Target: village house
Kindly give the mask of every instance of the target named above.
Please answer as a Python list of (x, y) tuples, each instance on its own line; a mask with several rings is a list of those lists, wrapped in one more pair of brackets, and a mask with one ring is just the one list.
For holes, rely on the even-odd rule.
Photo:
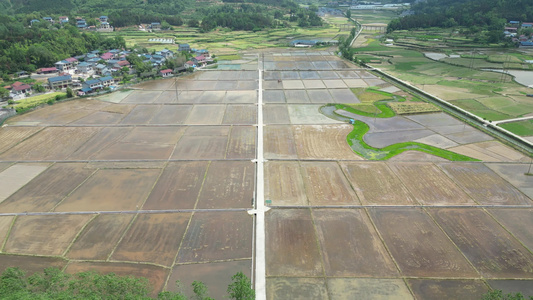
[(79, 72), (84, 73), (88, 73), (93, 70), (93, 65), (87, 62), (81, 62), (77, 67)]
[(81, 29), (85, 29), (87, 27), (87, 23), (86, 23), (85, 19), (80, 18), (79, 20), (77, 17), (76, 24), (77, 28)]
[(518, 21), (509, 21), (510, 28), (511, 27), (518, 28), (520, 24), (520, 22)]
[(130, 65), (129, 61), (125, 60), (121, 60), (116, 63), (115, 63), (113, 67), (117, 68), (130, 67)]
[(60, 23), (65, 24), (63, 23), (68, 23), (69, 19), (68, 16), (61, 16), (58, 18)]
[(89, 88), (92, 90), (97, 90), (103, 88), (103, 85), (102, 85), (100, 80), (98, 79), (91, 79), (93, 80), (88, 80), (82, 83), (82, 87), (85, 88)]
[(208, 50), (204, 49), (200, 49), (198, 50), (194, 49), (195, 56), (203, 55), (201, 56), (203, 56), (207, 59), (209, 59), (211, 57)]
[(79, 62), (76, 58), (73, 57), (65, 59), (65, 61), (69, 62), (72, 66), (73, 67), (77, 66), (79, 63)]
[(171, 69), (167, 69), (159, 71), (160, 75), (165, 78), (165, 77), (169, 77), (173, 75), (172, 71), (173, 72)]
[(183, 52), (190, 52), (191, 50), (190, 45), (188, 44), (178, 44), (178, 51)]
[(164, 49), (160, 51), (157, 51), (155, 54), (163, 56), (166, 60), (167, 59), (171, 57), (173, 57), (174, 54), (173, 51), (166, 49)]
[(48, 80), (49, 88), (53, 90), (66, 88), (72, 86), (72, 79), (71, 75), (63, 75), (65, 76), (60, 76), (49, 78)]
[(82, 83), (82, 88), (78, 93), (78, 95), (85, 95), (92, 92), (97, 91), (110, 86), (114, 84), (114, 78), (110, 76), (105, 76), (107, 77), (103, 77), (86, 81)]
[(529, 23), (528, 21), (528, 23), (524, 22), (521, 27), (524, 28), (533, 28), (533, 23)]
[(55, 63), (55, 67), (60, 71), (65, 72), (63, 71), (67, 71), (73, 68), (73, 67), (72, 63), (65, 60), (63, 60)]
[(152, 55), (150, 59), (150, 63), (151, 62), (153, 66), (161, 66), (164, 62), (167, 59), (161, 55)]
[(12, 87), (10, 94), (13, 96), (17, 96), (21, 95), (30, 94), (31, 92), (31, 86), (27, 84), (20, 82), (17, 81), (11, 85)]
[(101, 59), (98, 57), (94, 57), (96, 58), (92, 58), (85, 61), (86, 62), (92, 65), (93, 67), (99, 63)]
[(190, 60), (188, 61), (184, 64), (185, 69), (186, 68), (195, 68), (196, 66), (196, 65), (192, 60)]
[(50, 22), (52, 25), (54, 22), (54, 20), (50, 17), (43, 17), (43, 20)]
[(161, 24), (158, 22), (153, 22), (152, 24), (151, 22), (150, 28), (153, 30), (161, 30)]
[(94, 69), (97, 75), (101, 75), (103, 76), (107, 75), (111, 73), (110, 69), (105, 65), (103, 64), (98, 64)]
[(99, 26), (98, 27), (98, 31), (112, 31), (112, 29), (111, 25), (107, 22), (101, 22)]
[(108, 61), (114, 58), (115, 55), (114, 54), (110, 52), (107, 52), (103, 54), (99, 57), (103, 60), (107, 62)]
[(58, 69), (55, 67), (48, 67), (46, 68), (41, 68), (37, 70), (37, 73), (40, 74), (50, 74), (58, 72)]
[(100, 16), (99, 19), (99, 21), (103, 23), (104, 22), (108, 22), (108, 17), (106, 16)]

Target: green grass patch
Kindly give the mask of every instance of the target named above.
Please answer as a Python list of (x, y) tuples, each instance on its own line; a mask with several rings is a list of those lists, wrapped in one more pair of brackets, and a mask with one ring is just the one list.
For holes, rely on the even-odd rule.
[(241, 59), (241, 56), (236, 54), (233, 54), (229, 55), (220, 55), (216, 57), (219, 60), (237, 60)]
[(520, 121), (516, 122), (499, 124), (498, 126), (499, 126), (517, 135), (522, 136), (532, 136), (533, 134), (533, 120), (523, 120), (525, 121)]
[(23, 113), (31, 109), (39, 106), (45, 104), (52, 104), (59, 100), (66, 98), (66, 93), (62, 92), (56, 92), (32, 97), (31, 97), (18, 101), (13, 105), (17, 113)]
[(385, 118), (389, 118), (395, 116), (394, 112), (387, 104), (387, 102), (378, 101), (373, 103), (373, 104), (377, 110), (373, 112), (369, 112), (368, 108), (361, 110), (359, 109), (358, 104), (339, 104), (335, 105), (336, 108), (345, 110), (345, 111), (360, 115), (370, 117)]
[(358, 112), (358, 114), (364, 113), (373, 116), (381, 113), (383, 112), (374, 105), (375, 104), (369, 103), (361, 103), (357, 104), (348, 104), (346, 105)]
[(406, 151), (419, 151), (447, 159), (451, 161), (479, 161), (473, 158), (449, 151), (424, 144), (415, 142), (410, 142), (400, 143), (381, 148), (374, 148), (364, 142), (363, 137), (369, 131), (369, 126), (363, 122), (358, 120), (354, 122), (354, 130), (348, 134), (347, 141), (354, 152), (366, 159), (371, 160), (386, 160)]
[(389, 102), (389, 106), (395, 113), (400, 115), (409, 114), (427, 113), (432, 112), (437, 112), (442, 111), (438, 107), (430, 103), (420, 102)]
[(393, 99), (394, 97), (392, 94), (373, 89), (361, 88), (352, 88), (351, 90), (361, 102), (366, 103), (371, 103), (382, 100)]

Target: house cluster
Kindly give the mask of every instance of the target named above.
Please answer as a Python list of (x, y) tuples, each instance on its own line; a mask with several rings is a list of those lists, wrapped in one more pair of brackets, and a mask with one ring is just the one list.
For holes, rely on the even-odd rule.
[(186, 50), (179, 50), (182, 49), (190, 49), (188, 52), (193, 53), (193, 57), (188, 61), (184, 64), (184, 68), (190, 68), (205, 67), (205, 66), (213, 61), (210, 55), (208, 50), (204, 49), (196, 49), (192, 48), (187, 44), (179, 44), (178, 52), (179, 51), (188, 51)]
[(509, 22), (504, 29), (504, 34), (507, 38), (511, 38), (513, 42), (517, 43), (522, 47), (533, 47), (533, 34), (518, 34), (524, 29), (533, 29), (533, 23), (531, 22), (510, 21)]
[[(86, 95), (108, 87), (113, 89), (118, 73), (128, 66), (130, 75), (135, 73), (130, 63), (126, 58), (132, 52), (125, 50), (117, 49), (113, 49), (102, 53), (97, 50), (81, 55), (64, 59), (55, 63), (53, 67), (48, 67), (37, 69), (37, 74), (49, 74), (53, 76), (47, 79), (49, 90), (59, 90), (69, 87), (77, 90), (78, 95)], [(151, 64), (154, 69), (158, 70), (158, 75), (162, 77), (168, 77), (172, 76), (177, 72), (185, 71), (188, 68), (193, 68), (206, 66), (212, 60), (208, 50), (204, 49), (199, 50), (192, 48), (187, 44), (179, 44), (177, 51), (181, 51), (193, 54), (193, 57), (182, 66), (175, 69), (163, 69), (166, 60), (174, 57), (175, 53), (173, 50), (165, 49), (151, 53), (136, 54), (142, 58), (143, 62)], [(7, 88), (11, 91), (11, 96), (26, 95), (31, 93), (31, 86), (23, 83), (17, 82)], [(72, 75), (78, 75), (78, 80), (73, 79)], [(79, 78), (88, 78), (84, 81)]]
[(317, 15), (321, 17), (325, 17), (326, 15), (339, 16), (343, 16), (344, 14), (342, 10), (333, 8), (323, 7), (319, 7), (317, 14)]
[(109, 20), (107, 16), (100, 16), (97, 20), (97, 25), (88, 25), (85, 19), (81, 17), (77, 17), (76, 20), (76, 25), (79, 29), (84, 30), (92, 31), (105, 32), (112, 32), (114, 28), (110, 25)]
[[(76, 17), (76, 25), (79, 29), (92, 31), (105, 32), (112, 32), (113, 28), (110, 24), (107, 16), (101, 16), (95, 20), (97, 25), (89, 25), (85, 19), (81, 17)], [(51, 17), (43, 17), (42, 20), (50, 23), (54, 24), (58, 22), (63, 25), (69, 22), (68, 16), (59, 16), (57, 22)], [(34, 19), (30, 21), (30, 26), (37, 23), (42, 21), (38, 19)]]
[(54, 67), (50, 67), (42, 68), (37, 70), (37, 74), (48, 74), (59, 73), (72, 74), (89, 75), (109, 76), (125, 67), (129, 67), (130, 63), (126, 60), (126, 56), (131, 52), (125, 50), (113, 49), (102, 54), (97, 50), (78, 56), (72, 57), (56, 62)]
[[(68, 16), (60, 16), (57, 22), (59, 22), (60, 24), (64, 24), (69, 22), (69, 20)], [(56, 22), (52, 17), (43, 17), (42, 20), (48, 22), (52, 24), (55, 24)], [(30, 25), (32, 25), (36, 23), (38, 23), (41, 21), (38, 19), (33, 19), (30, 21)]]
[(370, 10), (391, 9), (399, 9), (407, 7), (411, 6), (410, 5), (410, 3), (406, 3), (384, 4), (380, 2), (379, 2), (355, 1), (357, 2), (353, 3), (353, 1), (349, 9), (360, 10)]
[(32, 88), (29, 84), (26, 84), (18, 81), (8, 86), (4, 86), (5, 89), (9, 90), (10, 94), (10, 97), (14, 98), (23, 95), (31, 94)]

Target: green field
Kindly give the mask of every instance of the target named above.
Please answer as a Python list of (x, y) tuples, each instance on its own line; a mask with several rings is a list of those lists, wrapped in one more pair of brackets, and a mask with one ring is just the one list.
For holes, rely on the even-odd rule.
[[(496, 72), (482, 71), (483, 68), (508, 68), (519, 64), (521, 69), (533, 69), (532, 64), (525, 64), (524, 61), (533, 59), (531, 55), (520, 53), (512, 49), (491, 49), (468, 48), (459, 50), (444, 45), (441, 49), (423, 50), (412, 47), (396, 46), (384, 46), (379, 39), (366, 36), (366, 42), (361, 46), (355, 49), (355, 57), (392, 75), (406, 81), (431, 94), (448, 101), (483, 118), (493, 121), (521, 117), (533, 111), (533, 99), (526, 97), (525, 94), (533, 93), (531, 89), (514, 82), (511, 76)], [(421, 44), (427, 43), (435, 45), (445, 39), (449, 39), (450, 32), (434, 30), (395, 33), (397, 39), (415, 39)], [(512, 126), (501, 126), (517, 134), (528, 136), (533, 134), (533, 127), (521, 124)], [(424, 56), (424, 51), (431, 52), (438, 52), (456, 56), (436, 61)]]
[(17, 113), (22, 113), (46, 103), (53, 104), (57, 100), (66, 98), (66, 93), (62, 92), (54, 92), (51, 93), (30, 97), (21, 100), (16, 102), (13, 106)]
[(526, 120), (524, 121), (514, 122), (510, 123), (506, 123), (498, 125), (499, 126), (516, 134), (522, 136), (526, 136), (531, 135), (531, 132), (533, 132), (533, 120)]
[(173, 30), (152, 32), (146, 32), (137, 30), (133, 28), (129, 28), (110, 33), (103, 34), (109, 36), (121, 35), (125, 40), (128, 47), (138, 46), (157, 51), (166, 48), (176, 47), (175, 45), (150, 42), (149, 39), (157, 38), (174, 39), (176, 43), (186, 43), (190, 44), (192, 48), (203, 49), (208, 49), (213, 53), (218, 55), (233, 54), (239, 51), (246, 50), (261, 49), (275, 47), (284, 47), (289, 46), (289, 42), (294, 39), (319, 39), (328, 40), (337, 39), (339, 35), (348, 35), (348, 32), (340, 32), (340, 26), (347, 23), (347, 19), (343, 17), (326, 17), (324, 26), (316, 28), (301, 28), (294, 26), (291, 28), (285, 28), (267, 29), (255, 32), (247, 31), (232, 31), (228, 29), (222, 28), (206, 33), (199, 33), (196, 28), (190, 28), (186, 26), (175, 27)]

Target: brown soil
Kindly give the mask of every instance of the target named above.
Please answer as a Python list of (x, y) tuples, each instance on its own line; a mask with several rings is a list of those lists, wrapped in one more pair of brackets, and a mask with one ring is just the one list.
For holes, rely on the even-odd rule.
[(111, 257), (111, 260), (138, 262), (149, 262), (167, 266), (171, 266), (173, 263), (191, 215), (190, 213), (168, 213), (166, 214), (144, 214), (138, 215), (131, 227), (127, 231), (117, 248)]

